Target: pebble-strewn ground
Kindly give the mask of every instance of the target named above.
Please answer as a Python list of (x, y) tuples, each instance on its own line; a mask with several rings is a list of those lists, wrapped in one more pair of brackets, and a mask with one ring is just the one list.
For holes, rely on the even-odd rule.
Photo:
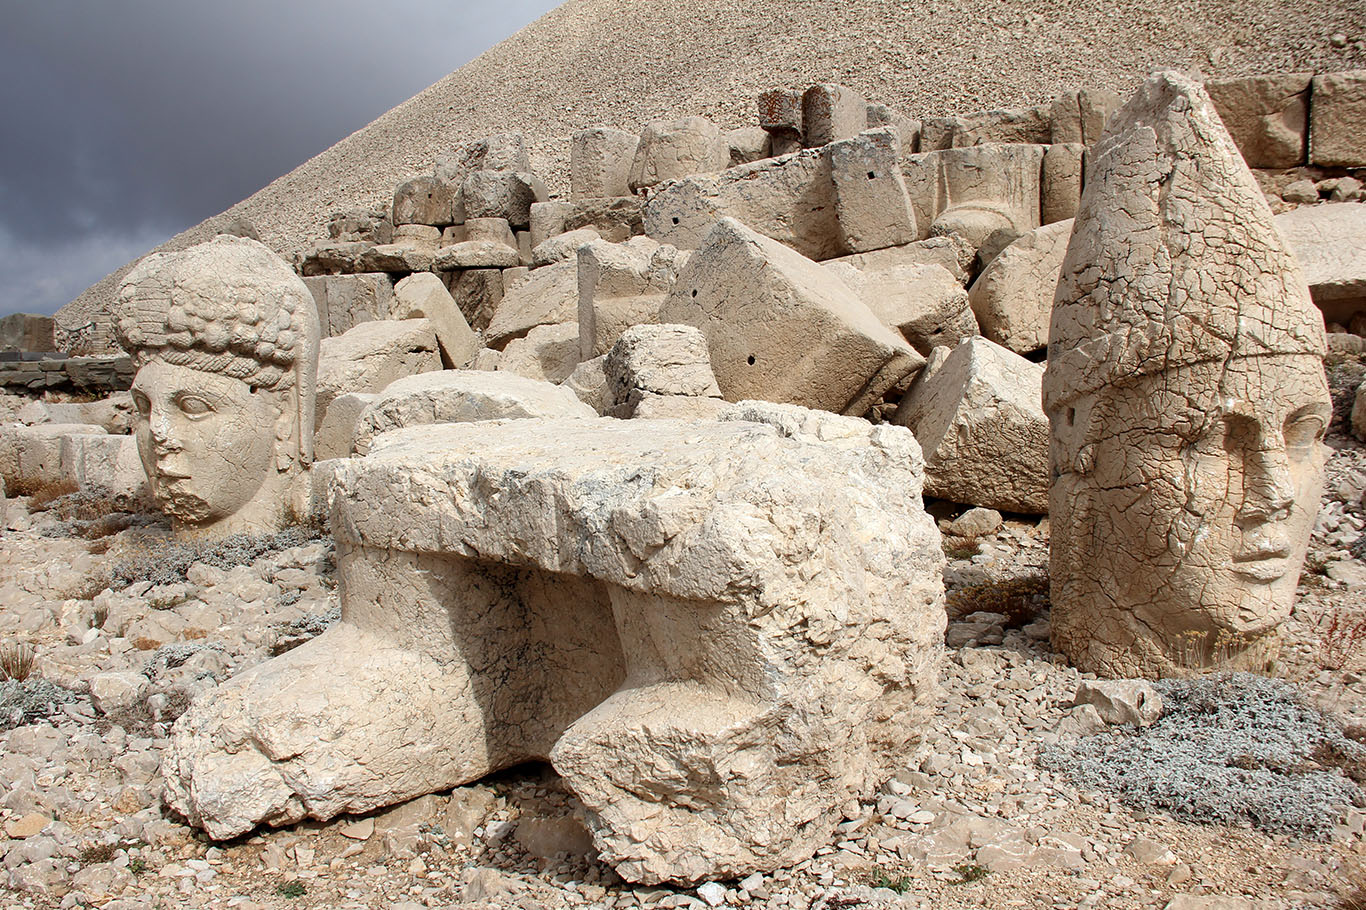
[[(1228, 895), (1230, 902), (1177, 901), (1178, 907), (1265, 908), (1335, 907), (1340, 893), (1366, 880), (1366, 797), (1341, 812), (1326, 843), (1187, 821), (1126, 806), (1107, 794), (1080, 791), (1036, 762), (1042, 750), (1096, 730), (1093, 716), (1069, 706), (1081, 677), (1049, 649), (1046, 610), (1047, 522), (1007, 520), (1000, 530), (972, 539), (946, 535), (951, 614), (942, 708), (896, 777), (866, 802), (849, 804), (839, 835), (813, 859), (791, 870), (688, 889), (632, 888), (594, 859), (570, 797), (546, 767), (518, 768), (452, 794), (437, 795), (367, 818), (304, 824), (214, 846), (165, 813), (158, 800), (157, 768), (168, 724), (192, 694), (323, 628), (337, 607), (329, 542), (300, 535), (269, 555), (232, 568), (233, 553), (206, 555), (178, 580), (164, 526), (154, 517), (92, 522), (68, 500), (38, 510), (14, 499), (0, 543), (0, 643), (35, 642), (33, 675), (78, 692), (52, 716), (0, 734), (0, 907), (217, 908), (621, 907), (924, 908), (1161, 908), (1178, 896)], [(1327, 492), (1277, 674), (1300, 684), (1311, 701), (1366, 724), (1366, 639), (1353, 643), (1343, 630), (1365, 621), (1366, 446), (1333, 433)], [(0, 727), (12, 722), (18, 701), (0, 694)], [(112, 591), (137, 572), (157, 575)]]
[[(1040, 103), (1069, 87), (1109, 88), (1127, 96), (1152, 69), (1176, 68), (1217, 78), (1273, 72), (1328, 71), (1366, 67), (1366, 8), (1360, 0), (1090, 0), (937, 0), (923, 3), (853, 0), (570, 0), (504, 42), (239, 203), (225, 214), (250, 218), (266, 243), (287, 256), (324, 237), (329, 212), (390, 204), (395, 184), (432, 169), (437, 157), (464, 142), (512, 129), (525, 132), (536, 170), (553, 193), (567, 194), (570, 134), (598, 124), (638, 132), (647, 121), (692, 115), (709, 116), (725, 129), (757, 125), (756, 95), (769, 88), (839, 81), (916, 119)], [(113, 276), (96, 284), (63, 311), (62, 323), (74, 327), (113, 298)], [(171, 239), (164, 247), (179, 248), (211, 238), (220, 223), (215, 217)], [(376, 48), (377, 53), (403, 53), (403, 48)]]

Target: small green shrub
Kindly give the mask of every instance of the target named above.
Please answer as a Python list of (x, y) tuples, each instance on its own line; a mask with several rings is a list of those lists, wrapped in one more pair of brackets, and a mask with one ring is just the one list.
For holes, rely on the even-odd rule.
[(972, 863), (965, 863), (953, 867), (953, 871), (960, 876), (960, 880), (957, 884), (966, 884), (978, 881), (986, 877), (989, 873), (988, 869), (978, 864)]
[(306, 888), (303, 882), (296, 879), (281, 883), (276, 888), (276, 893), (283, 897), (292, 899), (301, 897), (306, 894)]

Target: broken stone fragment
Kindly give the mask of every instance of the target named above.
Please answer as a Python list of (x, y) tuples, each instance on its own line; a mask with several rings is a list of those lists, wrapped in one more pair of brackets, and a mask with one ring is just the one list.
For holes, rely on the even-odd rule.
[(939, 265), (913, 264), (894, 265), (883, 269), (862, 271), (842, 260), (823, 263), (825, 268), (848, 285), (884, 324), (896, 330), (923, 356), (938, 346), (956, 347), (963, 339), (979, 334), (977, 322), (969, 305), (968, 294), (950, 272)]
[(919, 500), (919, 447), (904, 429), (758, 403), (752, 415), (766, 421), (522, 420), (416, 427), (385, 434), (365, 458), (341, 460), (333, 488), (343, 619), (320, 636), (205, 693), (176, 724), (162, 764), (168, 803), (215, 838), (235, 837), (256, 826), (368, 811), (457, 785), (529, 759), (549, 760), (584, 806), (586, 821), (602, 859), (629, 881), (686, 883), (739, 877), (800, 862), (830, 840), (849, 800), (868, 796), (903, 759), (934, 699), (944, 623), (940, 536)]
[(829, 161), (838, 223), (844, 249), (853, 253), (902, 245), (917, 240), (917, 227), (899, 163), (900, 142), (896, 133), (887, 127), (863, 132), (855, 137), (828, 144), (824, 150)]
[(604, 414), (623, 418), (634, 416), (642, 400), (647, 396), (659, 396), (721, 399), (721, 394), (711, 369), (706, 339), (698, 329), (681, 325), (638, 325), (625, 331), (609, 351), (604, 366), (607, 407)]
[(1040, 403), (1043, 368), (979, 336), (961, 342), (931, 374), (928, 369), (909, 390), (893, 418), (895, 424), (911, 428), (925, 452), (927, 494), (960, 503), (1018, 513), (1046, 514), (1048, 510), (1048, 424)]
[(503, 350), (497, 366), (499, 371), (510, 371), (532, 379), (558, 384), (569, 377), (580, 361), (580, 328), (577, 323), (535, 326), (525, 336), (510, 341)]
[(1137, 726), (1148, 726), (1161, 717), (1163, 706), (1162, 697), (1149, 682), (1139, 679), (1123, 679), (1119, 680), (1083, 680), (1079, 685), (1073, 700), (1073, 706), (1090, 705), (1094, 707), (1103, 721), (1108, 724), (1125, 724)]
[(531, 263), (532, 267), (540, 267), (571, 258), (577, 255), (579, 248), (601, 238), (595, 229), (590, 227), (578, 229), (554, 236), (544, 241), (532, 249)]
[(1329, 203), (1301, 208), (1275, 216), (1275, 224), (1297, 261), (1314, 302), (1324, 315), (1325, 321), (1348, 324), (1355, 313), (1366, 308), (1366, 205), (1354, 203)]
[(1366, 69), (1316, 75), (1312, 81), (1310, 113), (1309, 158), (1311, 164), (1321, 166), (1360, 167), (1366, 164), (1366, 150), (1361, 139), (1366, 132)]
[(971, 306), (983, 335), (992, 341), (1019, 354), (1029, 354), (1046, 348), (1054, 296), (1073, 225), (1072, 218), (1040, 227), (1026, 233), (1014, 241), (992, 260), (974, 282), (969, 291)]
[(378, 321), (363, 323), (337, 338), (323, 339), (319, 356), (316, 404), (317, 424), (321, 426), (327, 419), (328, 409), (335, 398), (348, 392), (379, 393), (398, 378), (441, 369), (438, 345), (432, 325), (426, 318), (396, 321)]
[(576, 260), (566, 260), (534, 270), (526, 280), (506, 289), (493, 314), (485, 331), (486, 346), (501, 350), (509, 341), (522, 336), (538, 325), (555, 325), (575, 322), (578, 314), (578, 266)]
[(1250, 168), (1289, 168), (1306, 164), (1311, 72), (1268, 75), (1208, 82), (1205, 88), (1223, 123)]
[(470, 362), (480, 347), (478, 338), (466, 321), (453, 298), (440, 278), (431, 273), (415, 273), (400, 281), (394, 288), (394, 301), (391, 308), (392, 317), (399, 320), (425, 317), (430, 321), (438, 340), (443, 366), (448, 369), (463, 368)]
[(639, 237), (621, 245), (598, 241), (580, 247), (578, 251), (578, 317), (581, 334), (581, 355), (585, 360), (604, 354), (630, 326), (658, 323), (658, 314), (685, 258), (672, 246), (660, 244), (650, 238)]
[(432, 225), (440, 227), (455, 223), (452, 213), (459, 188), (433, 176), (421, 176), (402, 183), (395, 189), (392, 206), (392, 222), (395, 226), (409, 224)]
[(634, 192), (691, 174), (717, 172), (729, 166), (729, 150), (717, 126), (706, 118), (693, 116), (671, 121), (656, 121), (648, 124), (642, 133), (630, 172), (629, 187)]
[(587, 418), (596, 416), (596, 412), (579, 401), (572, 391), (510, 372), (458, 370), (426, 373), (397, 380), (376, 397), (356, 423), (355, 450), (365, 455), (376, 437), (391, 430), (424, 425), (524, 418)]
[(1048, 146), (1043, 161), (1040, 212), (1040, 219), (1043, 224), (1049, 224), (1074, 217), (1079, 204), (1083, 181), (1083, 166), (1085, 147), (1078, 143), (1061, 143)]
[(997, 252), (1015, 238), (1040, 224), (1040, 179), (1044, 147), (1040, 145), (989, 144), (965, 148), (955, 148), (938, 153), (944, 197), (943, 206), (931, 225), (931, 234), (958, 233), (979, 252), (986, 246)]
[(640, 139), (638, 135), (605, 127), (592, 127), (574, 132), (571, 138), (570, 163), (570, 199), (575, 200), (585, 198), (618, 197), (630, 195), (629, 179), (631, 168)]
[(909, 344), (881, 322), (845, 284), (808, 258), (728, 217), (719, 222), (681, 272), (660, 313), (660, 321), (696, 326), (707, 338), (712, 367), (724, 397), (730, 401), (752, 398), (819, 408), (837, 413), (862, 414), (888, 390), (923, 366), (923, 359)]
[(802, 131), (804, 144), (810, 148), (823, 146), (835, 141), (851, 138), (863, 131), (867, 125), (867, 112), (866, 101), (853, 89), (837, 84), (820, 84), (809, 87), (802, 97)]

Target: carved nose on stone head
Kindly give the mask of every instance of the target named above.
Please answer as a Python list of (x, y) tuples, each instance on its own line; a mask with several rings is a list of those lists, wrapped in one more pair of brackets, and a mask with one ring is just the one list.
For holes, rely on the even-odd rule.
[(1282, 446), (1249, 452), (1245, 460), (1244, 502), (1239, 512), (1239, 518), (1246, 520), (1275, 521), (1288, 517), (1295, 498), (1295, 487), (1286, 450)]
[(153, 408), (148, 420), (149, 432), (158, 452), (177, 451), (181, 448), (179, 443), (173, 438), (170, 423), (164, 411)]

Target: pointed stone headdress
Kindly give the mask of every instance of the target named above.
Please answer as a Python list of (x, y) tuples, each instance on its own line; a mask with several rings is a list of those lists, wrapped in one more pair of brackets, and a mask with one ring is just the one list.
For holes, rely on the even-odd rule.
[(306, 285), (278, 255), (256, 240), (222, 234), (210, 241), (176, 252), (154, 253), (139, 261), (121, 283), (114, 315), (116, 337), (138, 368), (152, 359), (241, 380), (253, 387), (276, 391), (295, 388), (298, 413), (295, 431), (302, 465), (312, 462), (314, 403), (320, 328), (315, 303)]
[(1043, 392), (1045, 409), (1051, 411), (1111, 384), (1188, 365), (1269, 354), (1325, 354), (1324, 326), (1296, 262), (1276, 228), (1269, 207), (1201, 85), (1177, 73), (1163, 72), (1150, 77), (1135, 96), (1113, 116), (1090, 157), (1087, 181), (1055, 295)]

